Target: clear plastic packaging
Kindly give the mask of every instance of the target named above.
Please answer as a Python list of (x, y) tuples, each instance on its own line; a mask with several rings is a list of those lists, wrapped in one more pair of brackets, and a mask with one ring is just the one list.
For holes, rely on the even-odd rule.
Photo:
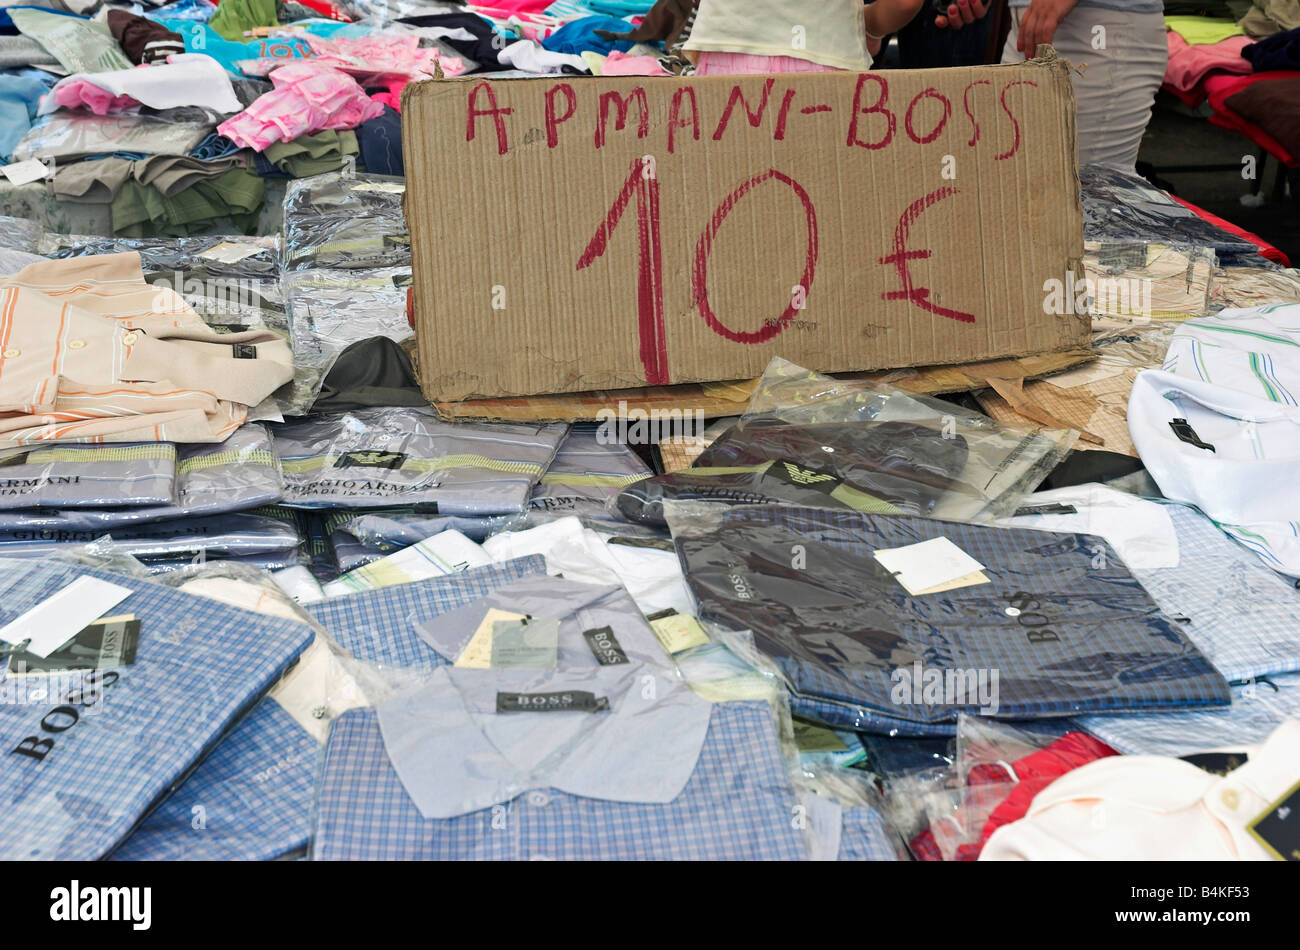
[(349, 344), (379, 335), (398, 342), (412, 335), (406, 309), (410, 269), (406, 268), (346, 269), (341, 267), (291, 271), (285, 274), (284, 285), (295, 365), (292, 394), (285, 398), (285, 412), (289, 415), (307, 415), (330, 369), (339, 355)]
[(211, 130), (211, 124), (192, 122), (174, 122), (161, 118), (132, 114), (98, 116), (76, 112), (58, 112), (40, 119), (15, 146), (12, 155), (14, 163), (34, 158), (42, 159), (71, 160), (79, 157), (119, 153), (150, 155), (187, 155)]
[(417, 543), (444, 530), (453, 529), (461, 532), (472, 540), (481, 541), (513, 522), (516, 516), (504, 515), (474, 517), (438, 514), (432, 505), (426, 511), (417, 507), (384, 509), (356, 513), (338, 522), (335, 531), (346, 532), (367, 548), (380, 556)]
[(74, 445), (0, 450), (0, 510), (38, 507), (80, 508), (91, 507), (170, 505), (175, 502), (176, 447), (168, 442), (132, 445)]
[[(1227, 704), (1228, 684), (1173, 620), (1164, 614), (1104, 541), (1087, 535), (1000, 528), (907, 516), (787, 506), (727, 506), (668, 502), (667, 511), (677, 551), (701, 617), (732, 629), (752, 631), (756, 648), (773, 660), (788, 682), (795, 714), (831, 725), (890, 734), (952, 734), (961, 711), (1011, 719), (1051, 718), (1079, 712), (1186, 708)], [(906, 556), (911, 567), (885, 567)]]
[(93, 860), (113, 850), (305, 652), (315, 634), (300, 621), (269, 617), (125, 575), (56, 560), (4, 559), (0, 568), (0, 621), (7, 624), (78, 580), (87, 577), (125, 589), (128, 594), (112, 608), (118, 624), (138, 622), (133, 658), (115, 650), (110, 665), (88, 671), (4, 676), (0, 688), (11, 695), (0, 706), (0, 720), (19, 748), (0, 775), (0, 802), (9, 818), (0, 829), (0, 854), (9, 859)]
[(0, 512), (0, 531), (108, 531), (117, 526), (136, 525), (179, 518), (221, 514), (246, 510), (279, 501), (282, 489), (280, 471), (266, 426), (259, 424), (247, 424), (237, 429), (224, 443), (180, 446), (177, 453), (176, 470), (177, 502), (171, 505), (103, 508), (32, 508)]
[(280, 237), (231, 235), (169, 238), (115, 238), (94, 236), (47, 234), (41, 241), (40, 252), (55, 259), (135, 251), (139, 253), (146, 282), (178, 292), (209, 326), (219, 332), (241, 332), (254, 329), (269, 329), (287, 337), (289, 328), (280, 279)]
[[(896, 860), (897, 844), (864, 777), (801, 775), (791, 751), (788, 714), (765, 700), (711, 704), (661, 669), (622, 663), (607, 667), (545, 671), (438, 668), (370, 709), (353, 711), (336, 722), (326, 745), (313, 820), (312, 858), (319, 860), (349, 859), (647, 859)], [(533, 696), (562, 695), (577, 704), (573, 712), (502, 711), (500, 695)], [(553, 821), (581, 812), (584, 835), (543, 835), (529, 816), (542, 807)], [(346, 777), (357, 773), (368, 777), (364, 796)], [(735, 820), (721, 823), (708, 819), (721, 809)], [(466, 708), (479, 714), (466, 729)], [(744, 761), (739, 773), (725, 764)]]
[[(110, 535), (116, 548), (139, 559), (201, 556), (211, 558), (296, 552), (300, 544), (298, 532), (281, 520), (253, 513), (234, 513), (222, 516), (180, 519), (137, 526), (113, 528)], [(59, 545), (91, 542), (102, 533), (97, 528), (82, 532), (38, 530), (0, 533), (0, 557), (40, 556)]]
[(410, 244), (402, 207), (405, 179), (385, 176), (337, 172), (291, 181), (287, 187), (284, 205), (284, 267), (286, 271), (322, 268), (370, 269), (381, 268), (410, 268)]
[(783, 502), (884, 513), (902, 513), (969, 521), (987, 521), (1009, 513), (1063, 459), (1078, 435), (1072, 430), (1017, 430), (951, 404), (877, 384), (835, 380), (778, 358), (770, 363), (741, 419), (704, 450), (692, 468), (637, 483), (621, 492), (616, 508), (632, 521), (661, 525), (663, 501), (715, 501), (737, 504)]
[(602, 441), (600, 428), (588, 425), (574, 425), (561, 445), (554, 460), (533, 491), (530, 507), (541, 511), (563, 515), (575, 514), (594, 519), (609, 519), (611, 515), (607, 508), (609, 502), (627, 485), (651, 476), (651, 472), (636, 453), (624, 444)]
[(300, 507), (370, 508), (391, 506), (395, 502), (436, 504), (439, 514), (490, 515), (523, 511), (534, 486), (551, 462), (568, 429), (566, 425), (457, 425), (440, 422), (432, 409), (384, 408), (317, 417), (276, 427), (275, 444), (285, 482), (284, 504)]
[(1205, 247), (1178, 247), (1163, 243), (1115, 243), (1086, 242), (1084, 262), (1086, 276), (1090, 281), (1088, 306), (1094, 318), (1094, 328), (1098, 318), (1134, 322), (1154, 320), (1182, 320), (1205, 315), (1211, 307), (1211, 286), (1217, 264), (1213, 249)]
[(157, 583), (267, 616), (279, 617), (310, 626), (315, 634), (312, 644), (262, 701), (223, 740), (213, 752), (112, 855), (118, 860), (263, 860), (280, 858), (306, 848), (312, 784), (318, 752), (333, 717), (370, 701), (349, 662), (332, 638), (263, 572), (231, 561), (183, 567), (155, 578)]
[(0, 242), (5, 248), (32, 254), (45, 254), (40, 248), (46, 233), (36, 221), (29, 219), (0, 215)]
[(1272, 265), (1258, 255), (1258, 248), (1248, 241), (1226, 232), (1200, 217), (1134, 172), (1107, 165), (1085, 165), (1079, 169), (1082, 197), (1085, 240), (1114, 243), (1145, 243), (1155, 234), (1165, 243), (1190, 248), (1197, 247), (1214, 249), (1221, 263), (1267, 267)]

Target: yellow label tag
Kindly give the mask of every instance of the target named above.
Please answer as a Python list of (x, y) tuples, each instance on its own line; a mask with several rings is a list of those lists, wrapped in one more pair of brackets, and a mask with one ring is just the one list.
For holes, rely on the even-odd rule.
[(502, 621), (520, 621), (528, 615), (490, 608), (469, 642), (455, 662), (456, 667), (483, 669), (491, 668), (494, 623)]
[(914, 596), (919, 596), (943, 592), (990, 582), (990, 580), (982, 571), (978, 571), (929, 588), (918, 590), (908, 590)]
[(709, 643), (708, 637), (696, 618), (690, 615), (674, 613), (668, 616), (650, 620), (650, 624), (657, 637), (667, 652), (671, 654)]

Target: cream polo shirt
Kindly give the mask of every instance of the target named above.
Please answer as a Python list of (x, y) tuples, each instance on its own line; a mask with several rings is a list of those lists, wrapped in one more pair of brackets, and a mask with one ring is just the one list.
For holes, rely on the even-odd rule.
[(136, 252), (37, 262), (0, 282), (0, 447), (46, 442), (221, 441), (246, 420), (248, 405), (255, 405), (292, 378), (292, 355), (286, 342), (269, 330), (222, 335), (210, 329), (173, 289), (146, 284)]
[(1037, 794), (1024, 818), (1001, 828), (991, 836), (980, 856), (982, 860), (1267, 860), (1272, 858), (1250, 834), (1246, 827), (1300, 782), (1300, 719), (1291, 719), (1279, 726), (1263, 744), (1245, 749), (1248, 760), (1222, 778), (1177, 758), (1138, 755), (1106, 757), (1068, 773)]
[(873, 61), (867, 51), (863, 3), (855, 0), (700, 0), (695, 22), (684, 48), (689, 51), (729, 52), (765, 56), (787, 56), (845, 70), (867, 70)]

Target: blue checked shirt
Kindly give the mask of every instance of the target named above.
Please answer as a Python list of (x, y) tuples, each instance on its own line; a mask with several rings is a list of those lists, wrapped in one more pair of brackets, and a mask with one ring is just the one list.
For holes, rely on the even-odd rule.
[[(280, 857), (306, 847), (319, 745), (275, 700), (268, 698), (225, 739), (186, 781), (114, 854), (114, 858), (126, 860), (265, 860)], [(414, 613), (423, 620), (469, 603), (510, 582), (531, 574), (545, 574), (543, 558), (529, 557), (491, 567), (343, 597), (317, 606), (324, 609), (316, 618), (360, 659), (388, 662), (401, 650), (386, 645), (401, 644), (415, 657), (417, 651), (438, 656), (411, 632), (408, 619)], [(203, 827), (197, 827), (195, 807), (202, 807)]]
[(486, 567), (424, 581), (347, 595), (310, 605), (307, 609), (343, 648), (359, 659), (383, 665), (429, 669), (450, 662), (414, 632), (418, 624), (484, 597), (512, 581), (531, 575), (545, 575), (545, 560), (539, 554)]
[(315, 635), (307, 625), (261, 615), (170, 589), (72, 565), (40, 561), (0, 560), (0, 621), (6, 624), (81, 576), (92, 576), (134, 591), (112, 610), (115, 615), (132, 614), (142, 621), (136, 659), (130, 666), (71, 677), (5, 677), (0, 683), (0, 738), (6, 753), (0, 776), (0, 805), (6, 817), (0, 825), (0, 859), (94, 860), (105, 856), (299, 656)]
[[(313, 828), (312, 856), (319, 860), (804, 860), (809, 850), (799, 826), (799, 799), (786, 775), (770, 707), (765, 703), (737, 702), (712, 705), (694, 696), (685, 685), (642, 668), (612, 667), (593, 672), (548, 674), (443, 668), (425, 685), (393, 698), (378, 710), (352, 710), (334, 721), (326, 747)], [(587, 690), (610, 701), (603, 712), (496, 713), (493, 703), (498, 689), (552, 692), (550, 688)], [(839, 857), (889, 859), (894, 856), (877, 815), (853, 811)], [(648, 696), (641, 681), (647, 675), (657, 683), (657, 692)]]
[(314, 774), (320, 749), (318, 743), (274, 699), (266, 698), (207, 756), (191, 776), (112, 853), (112, 860), (271, 860), (306, 847)]
[(1232, 687), (1232, 705), (1228, 708), (1197, 710), (1175, 713), (1077, 717), (1073, 722), (1123, 754), (1157, 755), (1177, 757), (1218, 748), (1247, 746), (1261, 743), (1286, 719), (1300, 716), (1300, 674), (1287, 674)]
[[(1173, 709), (1227, 704), (1229, 688), (1221, 675), (1155, 603), (1109, 547), (1093, 536), (989, 527), (913, 517), (793, 507), (755, 506), (721, 511), (716, 527), (678, 533), (674, 540), (702, 615), (726, 626), (754, 631), (756, 645), (782, 668), (792, 689), (792, 711), (830, 724), (903, 735), (953, 734), (957, 712), (977, 713), (981, 705), (968, 695), (937, 703), (919, 700), (910, 688), (898, 699), (898, 672), (968, 670), (998, 681), (998, 717), (1030, 719), (1104, 710)], [(874, 549), (899, 547), (945, 535), (984, 566), (989, 582), (937, 594), (911, 596), (870, 556)], [(801, 545), (804, 563), (795, 568), (792, 553)], [(1094, 557), (1100, 543), (1109, 557)]]
[(1166, 506), (1178, 537), (1179, 565), (1171, 569), (1133, 569), (1133, 573), (1168, 615), (1190, 620), (1182, 629), (1229, 682), (1300, 671), (1300, 592), (1271, 571), (1259, 558), (1227, 537), (1212, 521), (1192, 507), (1172, 504)]

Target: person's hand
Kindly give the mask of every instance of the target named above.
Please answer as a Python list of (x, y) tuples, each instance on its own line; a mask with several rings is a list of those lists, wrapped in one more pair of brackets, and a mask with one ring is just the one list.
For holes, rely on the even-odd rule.
[(989, 3), (982, 0), (958, 0), (947, 7), (947, 15), (938, 15), (935, 19), (936, 26), (940, 28), (950, 28), (957, 30), (984, 17), (988, 11)]
[(1020, 22), (1017, 43), (1017, 48), (1027, 59), (1034, 57), (1038, 44), (1051, 44), (1057, 27), (1065, 16), (1074, 8), (1078, 0), (1032, 0)]
[(866, 43), (868, 53), (874, 61), (879, 54), (883, 44), (883, 40), (868, 36)]

